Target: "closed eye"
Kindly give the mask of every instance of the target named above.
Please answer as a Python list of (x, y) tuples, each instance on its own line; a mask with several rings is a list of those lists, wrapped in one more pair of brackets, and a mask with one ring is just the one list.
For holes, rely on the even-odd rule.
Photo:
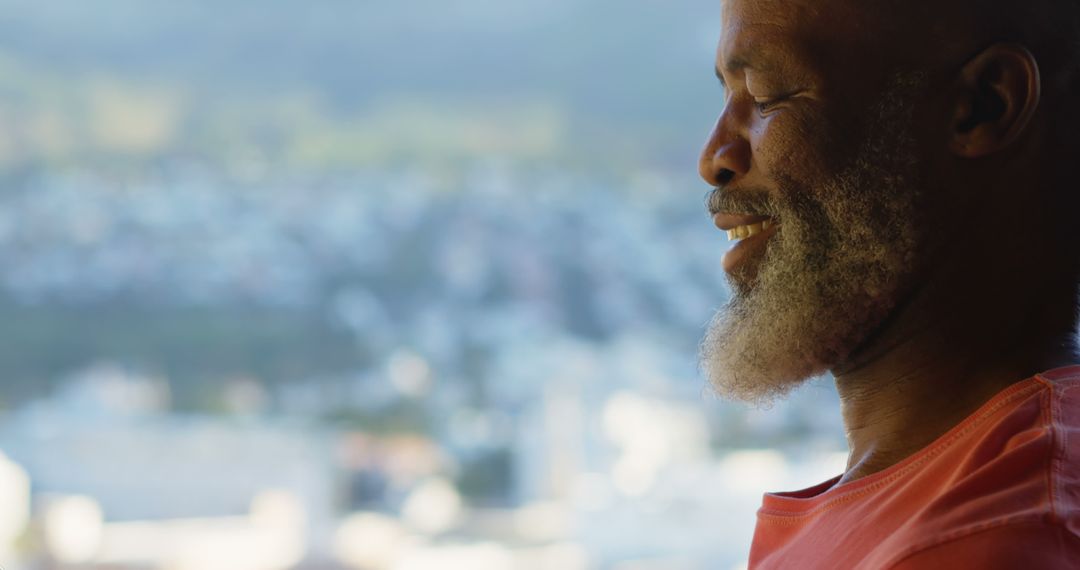
[(776, 98), (760, 100), (756, 98), (754, 100), (754, 106), (760, 114), (765, 114), (772, 110), (777, 105), (787, 99), (787, 97), (778, 97)]
[(798, 95), (800, 92), (791, 93), (771, 98), (754, 97), (754, 106), (760, 114), (765, 114), (771, 111), (778, 105), (789, 100)]
[(761, 113), (767, 113), (779, 103), (783, 101), (783, 98), (776, 98), (772, 99), (762, 100), (755, 99), (754, 104), (755, 108)]

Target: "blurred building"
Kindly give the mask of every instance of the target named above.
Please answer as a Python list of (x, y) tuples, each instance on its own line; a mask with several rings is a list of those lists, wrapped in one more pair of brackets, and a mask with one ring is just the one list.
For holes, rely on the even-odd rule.
[(29, 476), (24, 469), (0, 451), (0, 505), (4, 506), (0, 510), (0, 568), (10, 567), (18, 557), (17, 546), (26, 531), (30, 518), (30, 499), (31, 489)]
[[(86, 513), (96, 509), (103, 525), (100, 556), (141, 559), (158, 550), (167, 557), (163, 544), (176, 542), (183, 551), (183, 542), (225, 540), (231, 534), (239, 542), (254, 545), (286, 527), (290, 538), (269, 540), (267, 544), (302, 553), (308, 548), (308, 537), (328, 535), (334, 524), (339, 481), (335, 465), (332, 436), (320, 429), (296, 422), (158, 413), (163, 401), (160, 382), (110, 366), (97, 366), (77, 375), (53, 397), (0, 417), (0, 448), (25, 468), (53, 526), (65, 528), (65, 521), (94, 519)], [(49, 501), (47, 497), (86, 497), (93, 508), (77, 501)], [(2, 486), (0, 491), (18, 493), (19, 486)], [(255, 548), (252, 556), (266, 550)]]

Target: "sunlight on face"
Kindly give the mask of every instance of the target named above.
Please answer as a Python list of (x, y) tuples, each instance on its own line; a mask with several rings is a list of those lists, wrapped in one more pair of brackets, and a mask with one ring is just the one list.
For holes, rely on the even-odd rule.
[(912, 284), (916, 249), (921, 245), (918, 167), (908, 126), (921, 77), (901, 74), (871, 109), (870, 130), (849, 165), (817, 185), (782, 172), (776, 175), (779, 190), (770, 199), (781, 230), (772, 238), (756, 272), (731, 274), (732, 298), (714, 317), (701, 347), (701, 368), (711, 384), (722, 397), (764, 405), (843, 361), (885, 318)]

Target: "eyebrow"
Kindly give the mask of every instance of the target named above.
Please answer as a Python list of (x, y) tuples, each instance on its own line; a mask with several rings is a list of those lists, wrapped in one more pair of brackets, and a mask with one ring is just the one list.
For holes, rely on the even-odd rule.
[[(752, 69), (764, 71), (775, 71), (781, 67), (774, 62), (770, 62), (762, 60), (757, 61), (753, 61), (749, 58), (741, 57), (736, 57), (723, 64), (723, 68), (729, 73), (735, 73), (747, 69)], [(728, 86), (723, 76), (723, 72), (720, 66), (714, 66), (714, 72), (722, 87), (726, 90)]]

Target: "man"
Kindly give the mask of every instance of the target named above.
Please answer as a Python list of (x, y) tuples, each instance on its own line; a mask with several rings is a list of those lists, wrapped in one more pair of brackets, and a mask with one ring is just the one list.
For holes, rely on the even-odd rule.
[(724, 0), (716, 71), (724, 87), (724, 107), (700, 160), (701, 175), (714, 188), (707, 200), (717, 226), (738, 242), (722, 261), (734, 294), (714, 319), (702, 344), (702, 369), (720, 394), (759, 404), (783, 395), (809, 377), (832, 371), (840, 396), (851, 456), (845, 474), (808, 490), (765, 495), (750, 553), (750, 568), (1080, 568), (1080, 367), (1074, 354), (1080, 250), (1080, 0)]

